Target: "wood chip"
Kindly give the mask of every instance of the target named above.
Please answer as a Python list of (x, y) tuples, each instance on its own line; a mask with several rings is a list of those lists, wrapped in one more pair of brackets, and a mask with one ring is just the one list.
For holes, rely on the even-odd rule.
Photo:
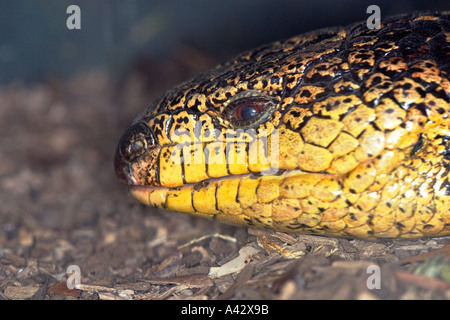
[(235, 283), (234, 283), (217, 299), (222, 300), (230, 299), (233, 296), (236, 289), (239, 285), (243, 285), (244, 284), (249, 280), (250, 280), (254, 271), (254, 266), (248, 263), (240, 273)]
[(286, 234), (281, 234), (281, 235), (277, 233), (269, 236), (257, 236), (257, 242), (260, 247), (264, 248), (266, 252), (270, 254), (276, 252), (283, 256), (284, 258), (289, 259), (297, 259), (305, 255), (306, 251), (306, 247), (304, 243), (300, 242), (295, 242), (295, 238), (292, 237)]
[(450, 245), (447, 245), (439, 249), (428, 252), (414, 256), (406, 258), (404, 258), (399, 261), (401, 264), (405, 263), (421, 261), (426, 260), (426, 259), (437, 255), (438, 254), (444, 254), (448, 257), (450, 257)]
[(228, 262), (220, 267), (211, 267), (210, 269), (209, 276), (214, 278), (215, 277), (220, 277), (237, 272), (241, 271), (245, 267), (249, 260), (253, 256), (260, 251), (251, 246), (247, 246), (239, 250), (239, 256), (236, 258)]
[(21, 245), (24, 246), (29, 246), (33, 245), (34, 239), (33, 235), (27, 230), (25, 228), (21, 228), (19, 231), (19, 240)]
[(411, 284), (425, 289), (432, 290), (446, 291), (450, 290), (450, 284), (442, 280), (437, 279), (428, 277), (423, 275), (414, 274), (398, 270), (394, 271), (397, 278), (402, 281)]
[(7, 251), (4, 251), (2, 255), (3, 257), (12, 262), (13, 265), (17, 267), (22, 267), (26, 266), (26, 259), (18, 256)]
[(9, 299), (17, 300), (18, 299), (28, 299), (32, 297), (39, 289), (41, 287), (37, 286), (29, 286), (23, 287), (11, 286), (7, 286), (3, 292), (5, 296)]
[(60, 282), (47, 290), (47, 295), (49, 296), (52, 294), (56, 295), (71, 296), (77, 298), (80, 294), (80, 290), (73, 288), (75, 289), (69, 289), (66, 282)]
[(179, 246), (178, 249), (181, 249), (188, 246), (199, 242), (209, 238), (218, 238), (235, 243), (238, 241), (234, 238), (226, 235), (223, 235), (218, 233), (214, 233), (216, 234), (211, 234), (200, 237), (201, 238), (194, 239), (184, 244)]
[(192, 275), (188, 276), (185, 276), (165, 278), (153, 279), (140, 279), (142, 281), (154, 284), (171, 285), (169, 284), (184, 285), (191, 288), (200, 288), (210, 286), (214, 285), (213, 284), (209, 277), (205, 275)]

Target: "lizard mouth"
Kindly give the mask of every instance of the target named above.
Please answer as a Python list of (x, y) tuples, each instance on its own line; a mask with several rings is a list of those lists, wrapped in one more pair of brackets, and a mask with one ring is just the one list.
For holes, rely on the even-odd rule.
[[(233, 181), (239, 181), (243, 179), (258, 179), (261, 175), (249, 173), (250, 174), (233, 175), (222, 177), (205, 179), (205, 180), (195, 183), (187, 183), (187, 184), (175, 187), (155, 186), (142, 185), (134, 183), (129, 183), (126, 179), (121, 181), (128, 184), (128, 191), (131, 196), (146, 205), (172, 210), (170, 202), (167, 201), (169, 197), (178, 198), (177, 193), (187, 194), (191, 194), (191, 200), (189, 204), (193, 204), (194, 193), (211, 188), (216, 188), (221, 184), (226, 183), (230, 183)], [(132, 179), (134, 179), (132, 174), (124, 173)], [(209, 196), (217, 197), (216, 191)], [(204, 201), (211, 200), (205, 198)], [(194, 206), (194, 211), (197, 211)]]
[[(262, 228), (275, 225), (284, 230), (289, 231), (293, 228), (301, 227), (303, 224), (290, 224), (301, 212), (301, 197), (305, 197), (319, 181), (331, 175), (324, 173), (310, 174), (301, 170), (274, 170), (274, 172), (250, 173), (208, 179), (195, 183), (189, 183), (175, 187), (153, 186), (134, 184), (128, 184), (129, 195), (144, 204), (152, 207), (165, 209), (170, 211), (186, 213), (211, 219), (230, 224)], [(317, 223), (306, 214), (304, 223)], [(331, 197), (332, 190), (322, 197)], [(337, 197), (340, 191), (336, 191), (333, 197)]]
[(169, 190), (169, 188), (163, 187), (152, 187), (139, 185), (135, 185), (131, 184), (132, 185), (128, 185), (128, 191), (131, 196), (142, 203), (146, 205), (161, 208), (166, 208), (166, 201)]
[[(245, 206), (245, 203), (254, 204), (257, 198), (269, 202), (279, 197), (280, 193), (277, 191), (279, 187), (286, 179), (306, 174), (300, 170), (276, 170), (272, 169), (261, 173), (249, 173), (206, 179), (202, 181), (194, 183), (189, 183), (179, 186), (173, 187), (144, 185), (135, 183), (128, 183), (128, 191), (131, 196), (146, 205), (167, 210), (189, 213), (212, 215), (223, 212), (228, 212), (240, 214)], [(325, 174), (319, 174), (321, 177)]]

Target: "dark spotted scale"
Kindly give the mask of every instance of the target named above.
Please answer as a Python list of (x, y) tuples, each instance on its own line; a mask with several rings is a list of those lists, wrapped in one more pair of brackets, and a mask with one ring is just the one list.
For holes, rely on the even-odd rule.
[(120, 179), (129, 185), (130, 194), (145, 204), (234, 224), (293, 232), (368, 239), (414, 238), (450, 235), (450, 122), (449, 117), (450, 85), (450, 21), (448, 12), (437, 13), (420, 13), (391, 17), (383, 20), (380, 29), (369, 30), (364, 22), (342, 27), (323, 29), (280, 41), (246, 52), (206, 73), (182, 84), (167, 92), (132, 123), (120, 141), (115, 160), (116, 172)]

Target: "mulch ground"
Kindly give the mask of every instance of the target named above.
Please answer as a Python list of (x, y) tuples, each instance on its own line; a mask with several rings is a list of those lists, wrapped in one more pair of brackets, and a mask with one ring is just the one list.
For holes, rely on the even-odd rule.
[[(293, 235), (229, 226), (189, 216), (144, 207), (128, 196), (125, 187), (117, 181), (113, 168), (113, 157), (118, 139), (132, 118), (165, 89), (189, 76), (204, 70), (215, 62), (191, 50), (191, 58), (199, 62), (191, 64), (172, 57), (167, 58), (172, 68), (170, 74), (156, 62), (138, 61), (129, 73), (117, 80), (102, 70), (87, 71), (67, 81), (52, 79), (28, 85), (16, 83), (0, 87), (0, 298), (7, 299), (286, 299), (450, 299), (450, 237), (416, 241), (376, 242)], [(67, 289), (67, 268), (72, 265), (80, 267), (80, 285), (74, 290)], [(380, 271), (379, 283), (370, 276)], [(283, 254), (272, 250), (277, 245)]]

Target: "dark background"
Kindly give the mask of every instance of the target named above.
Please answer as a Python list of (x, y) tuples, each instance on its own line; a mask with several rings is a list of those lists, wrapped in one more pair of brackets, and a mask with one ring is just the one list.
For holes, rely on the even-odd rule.
[[(218, 60), (226, 59), (241, 51), (272, 41), (285, 38), (314, 29), (346, 24), (367, 19), (366, 8), (373, 3), (380, 7), (382, 16), (420, 10), (440, 10), (449, 9), (448, 0), (428, 1), (419, 0), (375, 1), (329, 0), (321, 1), (277, 0), (228, 0), (224, 1), (200, 0), (172, 0), (168, 1), (120, 0), (97, 1), (89, 0), (0, 0), (0, 84), (15, 80), (38, 81), (52, 77), (63, 77), (82, 72), (86, 67), (104, 67), (116, 74), (124, 72), (132, 60), (142, 56), (158, 59), (167, 56), (185, 46), (193, 47)], [(81, 8), (81, 30), (70, 30), (66, 29), (67, 7), (73, 3)]]

